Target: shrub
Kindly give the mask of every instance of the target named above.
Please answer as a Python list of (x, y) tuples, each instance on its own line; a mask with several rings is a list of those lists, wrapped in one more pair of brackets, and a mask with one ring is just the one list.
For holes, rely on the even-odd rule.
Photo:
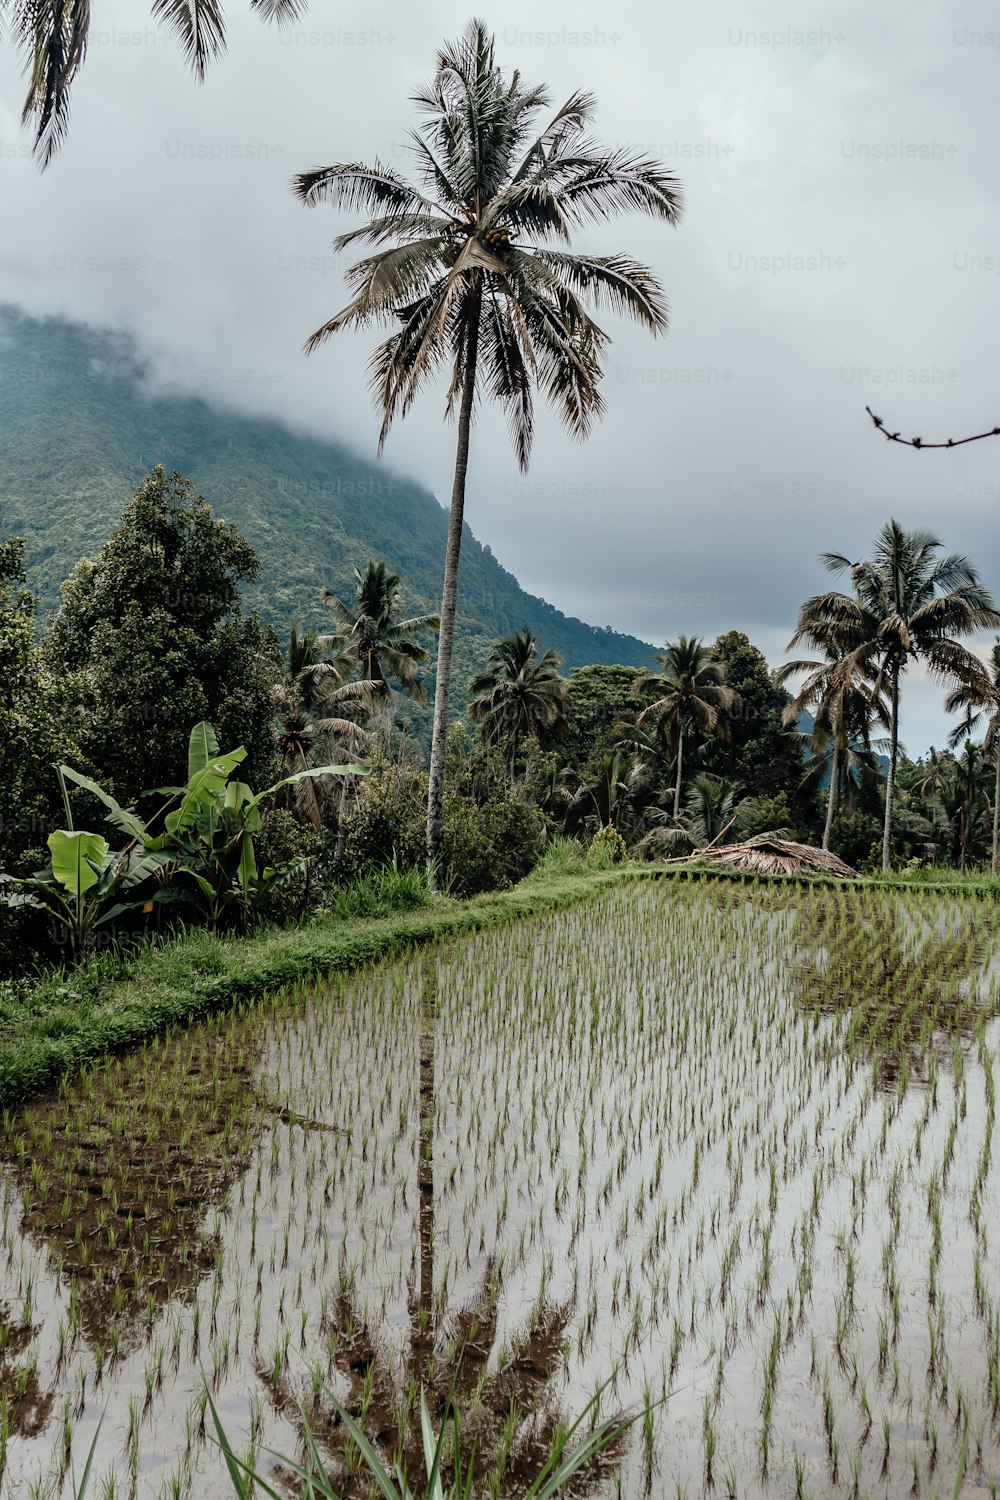
[(627, 846), (624, 839), (612, 825), (608, 824), (601, 827), (593, 836), (588, 848), (588, 861), (592, 868), (600, 868), (624, 862), (628, 856)]
[(407, 765), (399, 766), (384, 759), (373, 762), (371, 771), (360, 788), (357, 799), (347, 815), (339, 873), (345, 874), (348, 878), (393, 865), (400, 869), (422, 868), (426, 858), (425, 820), (426, 816), (427, 776), (420, 768)]

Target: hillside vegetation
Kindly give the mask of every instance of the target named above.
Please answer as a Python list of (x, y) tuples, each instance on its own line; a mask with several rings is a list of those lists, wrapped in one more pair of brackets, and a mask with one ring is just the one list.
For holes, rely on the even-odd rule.
[[(345, 447), (293, 432), (281, 424), (215, 410), (200, 399), (147, 395), (142, 358), (130, 340), (55, 319), (36, 320), (8, 307), (0, 311), (0, 536), (24, 536), (28, 579), (44, 611), (57, 605), (60, 586), (81, 556), (95, 556), (142, 478), (156, 462), (185, 473), (219, 514), (237, 525), (263, 560), (261, 577), (246, 589), (245, 604), (283, 632), (293, 618), (324, 629), (332, 624), (319, 602), (322, 587), (350, 595), (354, 567), (382, 557), (406, 582), (406, 604), (415, 613), (438, 608), (448, 514), (426, 489), (348, 451)], [(530, 595), (467, 530), (463, 551), (456, 690), (461, 694), (470, 673), (480, 669), (493, 638), (526, 626), (569, 666), (595, 663), (651, 664), (652, 647), (634, 637), (591, 626)]]

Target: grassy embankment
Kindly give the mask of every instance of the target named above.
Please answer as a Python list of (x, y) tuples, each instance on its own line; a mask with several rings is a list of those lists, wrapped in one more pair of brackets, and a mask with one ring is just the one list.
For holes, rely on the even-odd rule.
[[(629, 864), (594, 870), (585, 858), (555, 847), (532, 875), (514, 889), (463, 901), (428, 897), (414, 882), (386, 883), (381, 896), (369, 885), (359, 901), (348, 896), (335, 911), (295, 927), (268, 930), (249, 938), (222, 937), (199, 930), (127, 956), (101, 954), (80, 970), (51, 972), (33, 982), (0, 983), (0, 1107), (11, 1107), (105, 1055), (126, 1051), (162, 1033), (240, 1004), (263, 1000), (295, 982), (359, 968), (401, 954), (414, 947), (567, 906), (624, 880), (703, 879), (758, 882), (760, 878), (739, 872)], [(835, 884), (937, 890), (944, 894), (997, 898), (1000, 882), (969, 878), (961, 883), (874, 877), (845, 883), (820, 876), (768, 877), (768, 884)]]

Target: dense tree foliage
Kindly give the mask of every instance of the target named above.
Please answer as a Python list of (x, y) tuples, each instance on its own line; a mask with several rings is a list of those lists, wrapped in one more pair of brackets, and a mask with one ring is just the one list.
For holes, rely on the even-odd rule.
[(1000, 625), (1000, 611), (968, 558), (955, 554), (941, 556), (942, 542), (926, 530), (907, 531), (893, 519), (880, 530), (870, 559), (856, 563), (839, 553), (824, 553), (822, 559), (830, 572), (850, 574), (853, 595), (831, 592), (809, 598), (802, 606), (792, 644), (803, 642), (841, 660), (844, 676), (872, 681), (874, 691), (886, 697), (889, 711), (889, 749), (883, 833), (882, 864), (888, 870), (892, 857), (893, 813), (899, 742), (899, 704), (902, 679), (911, 663), (922, 661), (940, 681), (961, 682), (975, 672), (975, 657), (957, 638)]
[[(0, 545), (0, 871), (22, 876), (44, 860), (48, 835), (60, 826), (64, 813), (53, 765), (79, 752), (69, 727), (65, 685), (51, 673), (35, 641), (34, 616), (35, 600), (24, 586), (23, 542), (18, 539)], [(30, 912), (5, 913), (0, 929), (0, 972), (36, 948), (40, 925)]]
[(802, 792), (803, 750), (800, 734), (783, 722), (784, 712), (791, 700), (787, 692), (775, 684), (765, 658), (743, 632), (733, 630), (717, 638), (712, 647), (713, 656), (724, 667), (726, 684), (736, 693), (736, 700), (726, 716), (726, 733), (705, 746), (699, 762), (708, 770), (740, 782), (748, 796), (774, 797), (784, 793), (799, 819), (810, 812), (808, 795)]
[(568, 701), (568, 685), (559, 673), (560, 659), (552, 650), (538, 654), (536, 642), (530, 631), (525, 630), (503, 638), (495, 643), (489, 654), (485, 671), (477, 675), (470, 684), (469, 717), (480, 726), (484, 744), (501, 750), (506, 761), (509, 779), (514, 778), (522, 745), (530, 737), (541, 745), (555, 742), (562, 735)]
[(636, 668), (622, 665), (593, 664), (572, 669), (568, 677), (568, 702), (564, 735), (561, 743), (563, 756), (567, 764), (579, 768), (591, 756), (601, 753), (619, 739), (624, 726), (634, 721), (645, 701), (635, 692)]
[(210, 720), (223, 743), (245, 745), (248, 776), (257, 783), (268, 781), (275, 766), (273, 685), (280, 672), (276, 638), (253, 616), (242, 615), (239, 585), (259, 572), (259, 559), (233, 524), (218, 519), (185, 478), (157, 466), (140, 486), (96, 560), (82, 560), (63, 588), (62, 604), (44, 647), (51, 670), (73, 680), (78, 696), (78, 737), (82, 752), (121, 800), (132, 800), (149, 787), (175, 784), (182, 778), (192, 724)]

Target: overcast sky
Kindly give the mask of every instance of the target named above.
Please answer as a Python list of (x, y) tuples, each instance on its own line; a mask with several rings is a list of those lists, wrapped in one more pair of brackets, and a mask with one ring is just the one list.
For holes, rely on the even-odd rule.
[[(520, 477), (500, 421), (485, 413), (475, 432), (467, 520), (527, 589), (596, 624), (610, 624), (652, 641), (740, 627), (778, 663), (802, 598), (828, 584), (816, 554), (825, 548), (860, 557), (887, 517), (935, 529), (950, 549), (967, 551), (999, 593), (1000, 438), (946, 453), (920, 453), (883, 442), (864, 413), (866, 402), (894, 428), (932, 440), (1000, 423), (996, 322), (1000, 304), (1000, 222), (997, 168), (1000, 33), (987, 3), (913, 3), (907, 8), (769, 0), (652, 8), (629, 0), (611, 10), (512, 0), (478, 10), (496, 30), (499, 61), (549, 85), (556, 104), (577, 87), (597, 93), (599, 136), (658, 156), (683, 182), (687, 207), (679, 229), (631, 218), (579, 237), (579, 248), (628, 251), (649, 261), (670, 295), (672, 330), (659, 340), (608, 318), (607, 418), (584, 446), (572, 444), (553, 421), (540, 423), (530, 476)], [(378, 427), (364, 383), (370, 338), (344, 337), (305, 360), (302, 341), (346, 299), (329, 240), (350, 222), (327, 207), (307, 211), (288, 190), (294, 172), (336, 161), (386, 159), (404, 170), (403, 134), (418, 119), (408, 96), (431, 73), (437, 44), (463, 30), (471, 11), (454, 3), (363, 5), (314, 0), (306, 20), (281, 34), (230, 3), (228, 53), (198, 87), (174, 42), (150, 22), (144, 0), (97, 0), (90, 54), (75, 88), (70, 138), (52, 167), (39, 175), (18, 124), (24, 82), (9, 49), (0, 54), (0, 301), (136, 332), (163, 383), (347, 442), (373, 458)], [(455, 431), (442, 425), (443, 396), (432, 391), (391, 436), (385, 460), (448, 499)], [(912, 754), (945, 739), (941, 691), (912, 678), (903, 693), (903, 739)]]

